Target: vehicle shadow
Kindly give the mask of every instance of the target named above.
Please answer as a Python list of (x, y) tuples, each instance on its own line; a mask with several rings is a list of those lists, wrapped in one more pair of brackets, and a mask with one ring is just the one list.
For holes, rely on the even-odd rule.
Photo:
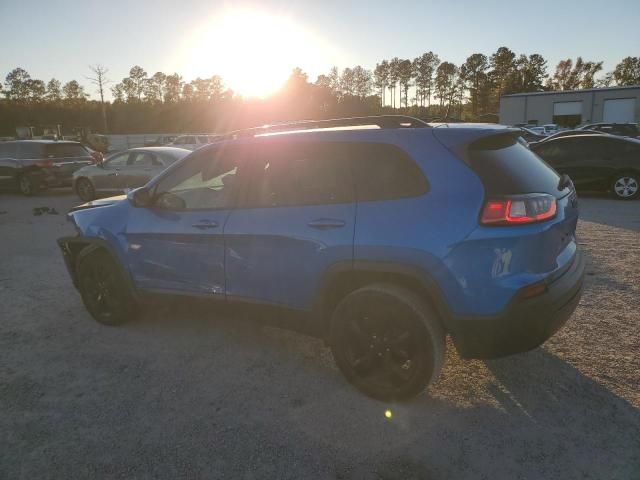
[[(544, 478), (634, 478), (640, 471), (640, 411), (627, 401), (584, 375), (575, 367), (542, 348), (523, 354), (486, 362), (461, 360), (453, 350), (449, 352), (444, 377), (426, 393), (409, 402), (386, 403), (367, 398), (349, 385), (327, 359), (331, 356), (319, 340), (289, 332), (274, 332), (270, 327), (292, 326), (276, 315), (255, 315), (249, 310), (240, 313), (208, 307), (206, 303), (187, 307), (180, 302), (154, 308), (152, 313), (127, 328), (177, 331), (187, 328), (216, 338), (228, 348), (229, 363), (246, 373), (247, 378), (237, 379), (238, 384), (251, 383), (248, 389), (259, 394), (269, 406), (269, 414), (278, 418), (278, 428), (293, 435), (303, 435), (305, 442), (329, 444), (336, 478)], [(286, 398), (274, 408), (269, 398)], [(260, 418), (260, 411), (251, 414)]]

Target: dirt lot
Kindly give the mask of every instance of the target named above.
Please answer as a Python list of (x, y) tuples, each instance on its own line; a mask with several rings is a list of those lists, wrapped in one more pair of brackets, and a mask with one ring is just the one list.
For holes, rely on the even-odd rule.
[[(616, 202), (603, 197), (581, 198), (580, 242), (589, 256), (587, 287), (579, 308), (565, 328), (541, 349), (498, 361), (462, 361), (450, 347), (442, 378), (430, 391), (410, 403), (389, 405), (366, 398), (344, 382), (320, 340), (270, 326), (258, 314), (246, 319), (223, 313), (158, 307), (136, 322), (120, 328), (102, 327), (90, 319), (70, 282), (54, 240), (70, 231), (63, 214), (77, 199), (64, 191), (27, 199), (11, 194), (0, 194), (0, 313), (0, 478), (335, 478), (640, 479), (640, 202)], [(54, 206), (61, 214), (33, 216), (32, 207)]]

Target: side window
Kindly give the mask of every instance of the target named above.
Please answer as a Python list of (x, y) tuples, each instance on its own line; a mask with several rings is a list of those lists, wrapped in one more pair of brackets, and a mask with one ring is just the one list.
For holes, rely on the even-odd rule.
[(158, 206), (162, 208), (175, 209), (177, 204), (181, 210), (213, 209), (228, 208), (233, 205), (235, 188), (234, 184), (238, 170), (244, 156), (242, 148), (227, 148), (217, 150), (209, 149), (185, 163), (179, 168), (161, 180), (156, 191)]
[(535, 151), (546, 160), (551, 161), (555, 160), (559, 160), (563, 156), (566, 151), (570, 150), (570, 143), (560, 140), (562, 141), (553, 141), (543, 144)]
[(16, 157), (16, 150), (17, 144), (14, 142), (10, 142), (6, 143), (0, 142), (0, 158), (8, 158), (15, 159)]
[(408, 154), (399, 148), (392, 145), (371, 143), (354, 145), (354, 153), (352, 161), (353, 175), (356, 185), (356, 192), (358, 201), (367, 201), (384, 200), (420, 196), (429, 191), (428, 183), (422, 171)]
[(196, 140), (195, 137), (191, 136), (185, 136), (187, 137), (183, 137), (183, 143), (186, 144), (196, 144)]
[(56, 158), (83, 157), (85, 157), (89, 155), (88, 151), (80, 144), (70, 143), (56, 143), (52, 144), (47, 144), (46, 149), (47, 156), (51, 157), (52, 156)]
[(105, 165), (109, 168), (117, 168), (121, 167), (126, 166), (129, 158), (129, 152), (124, 152), (126, 153), (117, 154), (109, 159), (105, 161)]
[(353, 184), (345, 150), (334, 144), (304, 143), (305, 144), (270, 145), (258, 148), (259, 156), (252, 161), (252, 183), (249, 187), (246, 207), (274, 207), (316, 205), (354, 202)]
[(128, 164), (137, 167), (151, 167), (155, 165), (153, 155), (148, 152), (136, 152), (132, 153), (128, 161)]
[(40, 159), (45, 157), (44, 145), (39, 143), (26, 141), (17, 144), (18, 148), (18, 158), (23, 159)]

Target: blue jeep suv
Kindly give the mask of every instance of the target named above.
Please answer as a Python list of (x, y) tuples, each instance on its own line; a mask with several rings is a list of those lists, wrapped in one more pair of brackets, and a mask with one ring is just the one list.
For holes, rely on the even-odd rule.
[(311, 322), (328, 343), (340, 370), (352, 384), (370, 396), (382, 399), (403, 399), (417, 394), (438, 376), (445, 354), (445, 336), (449, 334), (461, 355), (468, 358), (493, 358), (533, 349), (554, 334), (575, 310), (582, 292), (584, 265), (575, 237), (578, 212), (576, 195), (569, 177), (562, 177), (518, 141), (519, 131), (493, 125), (433, 125), (410, 117), (384, 116), (301, 123), (236, 132), (197, 150), (130, 195), (80, 205), (69, 214), (78, 236), (58, 239), (74, 284), (90, 314), (102, 324), (119, 324), (133, 317), (148, 296), (174, 294), (282, 307), (299, 313), (300, 322)]

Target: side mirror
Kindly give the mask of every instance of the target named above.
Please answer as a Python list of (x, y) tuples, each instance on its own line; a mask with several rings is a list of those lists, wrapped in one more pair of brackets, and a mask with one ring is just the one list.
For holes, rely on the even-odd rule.
[(142, 187), (132, 191), (128, 194), (128, 198), (131, 203), (134, 207), (141, 208), (147, 207), (151, 205), (153, 198), (153, 196), (149, 188)]
[(186, 209), (186, 203), (184, 199), (179, 196), (174, 194), (170, 192), (165, 192), (158, 195), (154, 204), (159, 208), (166, 210), (178, 211)]

